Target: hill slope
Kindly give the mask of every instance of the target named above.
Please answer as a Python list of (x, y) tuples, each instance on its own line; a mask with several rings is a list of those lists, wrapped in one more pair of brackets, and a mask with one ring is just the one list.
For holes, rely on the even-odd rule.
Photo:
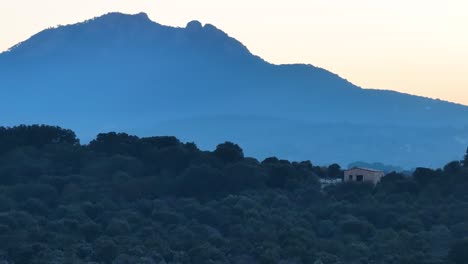
[[(467, 141), (468, 107), (441, 101), (387, 91), (361, 89), (336, 75), (325, 70), (309, 65), (273, 65), (250, 53), (246, 47), (212, 25), (202, 25), (196, 21), (191, 22), (184, 28), (167, 27), (153, 22), (144, 14), (130, 15), (113, 13), (81, 23), (45, 30), (0, 55), (0, 112), (0, 124), (37, 123), (55, 124), (74, 129), (85, 140), (101, 130), (124, 130), (141, 135), (154, 133), (173, 134), (187, 140), (199, 141), (202, 147), (212, 147), (221, 140), (238, 140), (248, 154), (261, 158), (273, 153), (292, 159), (309, 159), (320, 162), (336, 161), (344, 163), (360, 160), (390, 163), (403, 162), (403, 166), (436, 166), (454, 158), (453, 154), (463, 151)], [(362, 140), (362, 130), (367, 137)], [(216, 139), (208, 135), (217, 135)]]

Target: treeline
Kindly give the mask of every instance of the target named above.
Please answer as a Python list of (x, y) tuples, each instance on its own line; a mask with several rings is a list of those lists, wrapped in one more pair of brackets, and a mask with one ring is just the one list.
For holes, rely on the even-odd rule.
[(468, 149), (464, 160), (451, 162), (441, 169), (418, 168), (411, 177), (391, 172), (376, 187), (363, 184), (341, 184), (321, 189), (319, 177), (341, 177), (343, 172), (337, 164), (326, 167), (315, 166), (309, 161), (291, 162), (273, 157), (261, 161), (245, 157), (240, 146), (229, 142), (218, 145), (214, 151), (200, 151), (194, 143), (183, 143), (173, 136), (141, 138), (122, 133), (102, 133), (87, 145), (81, 145), (73, 131), (51, 126), (20, 126), (0, 129), (0, 263), (137, 263), (176, 264), (231, 263), (235, 264), (260, 263), (304, 264), (309, 263), (468, 263)]

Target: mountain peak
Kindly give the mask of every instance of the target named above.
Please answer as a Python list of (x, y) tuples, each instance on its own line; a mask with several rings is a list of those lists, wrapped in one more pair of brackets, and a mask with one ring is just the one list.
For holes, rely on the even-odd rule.
[(191, 21), (187, 24), (185, 28), (190, 32), (197, 32), (203, 29), (203, 27), (201, 23), (202, 22), (196, 21), (198, 20), (195, 20)]
[(129, 20), (148, 21), (152, 22), (151, 21), (149, 17), (146, 13), (142, 12), (134, 14), (128, 14), (117, 12), (111, 12), (101, 16), (93, 18), (93, 19), (87, 21), (102, 20), (111, 20), (113, 21), (125, 19)]
[[(73, 50), (83, 52), (86, 46), (91, 53), (106, 47), (106, 50), (110, 50), (109, 44), (114, 47), (138, 48), (151, 46), (153, 50), (172, 41), (178, 45), (184, 42), (187, 49), (200, 49), (213, 51), (217, 50), (221, 54), (235, 58), (241, 58), (252, 57), (252, 55), (244, 45), (213, 25), (209, 24), (203, 25), (200, 21), (194, 20), (188, 23), (181, 31), (175, 27), (165, 26), (151, 20), (146, 13), (127, 14), (118, 12), (112, 12), (79, 23), (47, 29), (36, 34), (27, 40), (10, 48), (9, 53), (21, 54), (27, 56), (47, 56), (53, 54), (59, 54), (63, 56)], [(180, 38), (184, 35), (188, 38)]]
[(139, 17), (143, 19), (150, 20), (148, 15), (146, 14), (148, 13), (142, 12), (136, 14), (133, 16)]

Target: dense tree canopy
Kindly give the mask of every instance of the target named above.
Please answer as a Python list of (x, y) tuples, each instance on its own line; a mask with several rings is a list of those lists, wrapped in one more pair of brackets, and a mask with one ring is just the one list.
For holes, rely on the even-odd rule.
[(449, 254), (449, 260), (457, 264), (463, 264), (468, 263), (468, 239), (463, 239), (458, 241), (454, 242), (450, 249)]
[(183, 143), (173, 137), (159, 137), (141, 138), (122, 133), (102, 133), (87, 145), (81, 145), (72, 131), (50, 126), (22, 126), (0, 129), (0, 263), (30, 264), (41, 263), (96, 263), (217, 264), (272, 263), (295, 264), (319, 263), (328, 264), (360, 264), (467, 263), (468, 237), (468, 168), (458, 161), (450, 162), (442, 169), (417, 168), (411, 177), (395, 172), (386, 175), (378, 185), (344, 183), (321, 188), (318, 177), (340, 177), (343, 170), (336, 164), (326, 167), (314, 166), (310, 161), (292, 162), (273, 157), (260, 161), (244, 157), (242, 149), (238, 145), (228, 142), (221, 144), (213, 151), (201, 151), (192, 143)]
[(222, 144), (219, 144), (214, 152), (215, 157), (216, 156), (220, 159), (225, 162), (235, 162), (243, 159), (244, 157), (243, 151), (238, 145), (231, 142), (226, 142)]
[(40, 148), (46, 145), (57, 144), (65, 144), (76, 145), (80, 143), (73, 131), (51, 126), (39, 125), (28, 126), (22, 125), (11, 128), (0, 127), (0, 152), (3, 153), (16, 148), (24, 146), (28, 146)]

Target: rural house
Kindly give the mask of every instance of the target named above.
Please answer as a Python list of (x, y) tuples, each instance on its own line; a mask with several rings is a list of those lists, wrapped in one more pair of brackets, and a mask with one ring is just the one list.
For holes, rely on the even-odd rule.
[(373, 184), (377, 184), (380, 180), (385, 175), (383, 171), (375, 170), (371, 169), (354, 167), (345, 171), (343, 181), (346, 182), (354, 181), (355, 182), (368, 182)]

